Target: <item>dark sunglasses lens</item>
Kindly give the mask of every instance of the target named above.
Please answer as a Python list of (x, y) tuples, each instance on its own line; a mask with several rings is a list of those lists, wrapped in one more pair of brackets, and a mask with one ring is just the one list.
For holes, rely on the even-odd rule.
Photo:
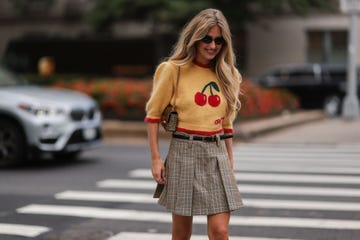
[(212, 38), (209, 36), (205, 36), (202, 40), (203, 42), (208, 44), (212, 42)]
[(220, 45), (224, 44), (224, 39), (221, 37), (217, 38), (215, 38), (214, 41), (216, 45)]
[(202, 42), (205, 42), (203, 43), (209, 44), (213, 41), (214, 41), (216, 45), (221, 45), (225, 43), (225, 42), (224, 38), (220, 37), (213, 39), (213, 38), (209, 36), (205, 36), (202, 40)]

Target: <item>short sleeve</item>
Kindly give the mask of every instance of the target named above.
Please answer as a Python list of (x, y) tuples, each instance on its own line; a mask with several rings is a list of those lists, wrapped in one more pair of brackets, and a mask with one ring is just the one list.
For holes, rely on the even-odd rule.
[(231, 118), (224, 118), (223, 122), (222, 123), (222, 124), (224, 131), (225, 134), (232, 134), (234, 133), (233, 126), (233, 122), (235, 118), (236, 113), (234, 111), (233, 114), (232, 113)]
[(153, 80), (153, 84), (151, 96), (146, 105), (146, 113), (145, 122), (153, 122), (157, 123), (160, 122), (160, 118), (163, 111), (170, 102), (172, 102), (172, 98), (174, 94), (175, 85), (177, 74), (177, 67), (172, 63), (167, 61), (160, 64), (157, 68), (154, 75)]

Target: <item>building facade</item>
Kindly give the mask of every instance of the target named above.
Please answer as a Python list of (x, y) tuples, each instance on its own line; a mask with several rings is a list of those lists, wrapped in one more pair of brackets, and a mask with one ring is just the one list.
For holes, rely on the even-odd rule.
[[(248, 51), (247, 58), (247, 74), (250, 76), (258, 76), (265, 71), (275, 65), (287, 64), (290, 63), (299, 64), (316, 62), (319, 63), (347, 63), (347, 57), (349, 25), (349, 16), (340, 13), (331, 15), (314, 15), (303, 17), (295, 16), (291, 16), (272, 18), (263, 18), (255, 23), (248, 25), (247, 32)], [(360, 56), (360, 47), (357, 48), (357, 56)], [(358, 36), (360, 41), (360, 25), (359, 23)], [(356, 60), (360, 65), (360, 57)]]
[[(300, 64), (313, 62), (326, 63), (346, 63), (349, 26), (349, 16), (339, 13), (337, 14), (325, 14), (307, 15), (302, 17), (290, 15), (275, 17), (261, 17), (255, 22), (248, 24), (245, 35), (245, 44), (236, 44), (246, 48), (242, 52), (246, 56), (239, 56), (246, 67), (240, 66), (246, 76), (252, 78), (260, 75), (275, 65), (291, 63)], [(9, 42), (24, 35), (40, 35), (46, 33), (49, 37), (57, 35), (76, 38), (91, 33), (90, 26), (82, 20), (83, 15), (91, 6), (91, 0), (43, 0), (21, 1), (25, 6), (20, 7), (21, 13), (16, 7), (13, 0), (1, 0), (0, 5), (0, 58), (2, 57)], [(116, 23), (112, 29), (112, 36), (116, 37), (133, 36), (153, 36), (153, 26), (149, 23), (132, 23)], [(360, 46), (357, 50), (357, 57), (360, 55)], [(164, 51), (159, 51), (158, 56), (163, 55)], [(356, 61), (360, 64), (360, 56)], [(237, 38), (236, 41), (244, 41)], [(360, 28), (357, 33), (360, 35)]]

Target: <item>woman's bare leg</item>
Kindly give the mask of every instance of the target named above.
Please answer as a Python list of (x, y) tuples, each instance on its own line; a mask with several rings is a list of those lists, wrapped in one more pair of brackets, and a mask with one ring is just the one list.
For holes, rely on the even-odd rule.
[(192, 223), (193, 217), (191, 216), (184, 216), (173, 214), (172, 217), (173, 221), (172, 224), (172, 240), (189, 240), (191, 236), (192, 232)]
[(228, 233), (228, 229), (230, 218), (230, 212), (223, 212), (225, 213), (221, 213), (212, 215), (208, 215), (207, 220), (208, 218), (208, 232), (209, 240), (228, 240), (229, 238)]

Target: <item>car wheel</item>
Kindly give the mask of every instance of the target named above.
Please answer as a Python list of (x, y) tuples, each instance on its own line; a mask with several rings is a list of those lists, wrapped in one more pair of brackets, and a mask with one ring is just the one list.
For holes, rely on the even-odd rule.
[(25, 151), (26, 149), (25, 143), (25, 139), (20, 128), (15, 124), (8, 120), (0, 120), (0, 127), (1, 125), (0, 132), (0, 165), (4, 166), (5, 165), (12, 165), (24, 160), (26, 155)]
[(336, 95), (332, 95), (327, 97), (326, 97), (324, 101), (323, 109), (325, 113), (328, 117), (335, 117), (339, 115), (341, 108), (341, 102), (342, 102), (340, 97)]

